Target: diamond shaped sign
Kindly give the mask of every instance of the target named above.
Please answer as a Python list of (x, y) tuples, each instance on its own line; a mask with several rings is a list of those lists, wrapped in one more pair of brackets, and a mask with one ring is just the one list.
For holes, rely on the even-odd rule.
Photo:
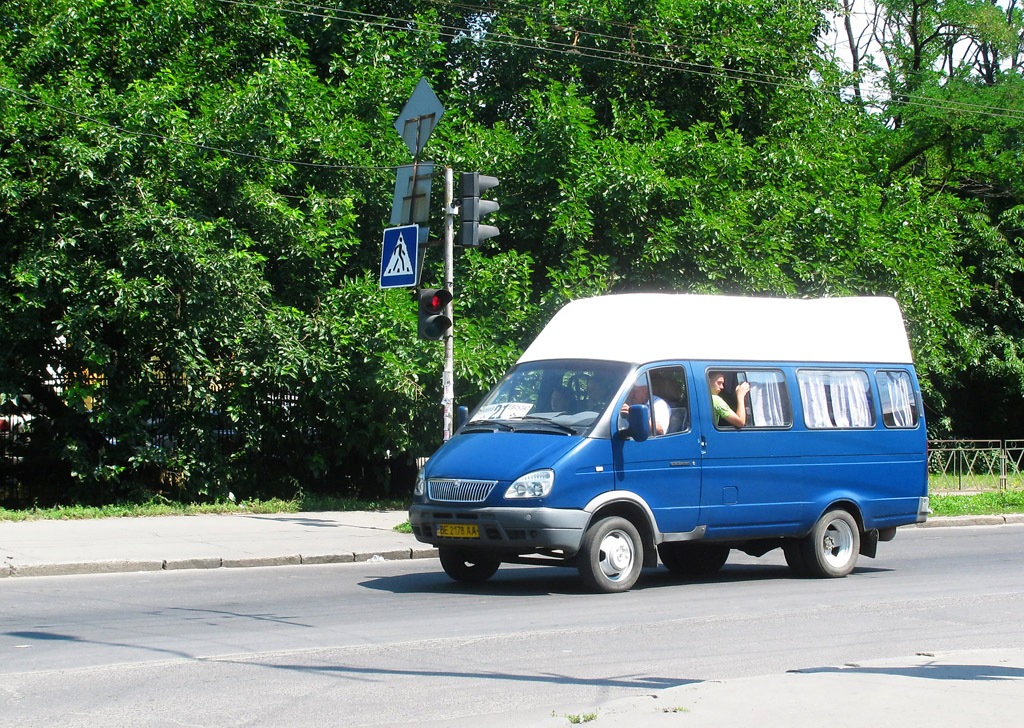
[(413, 93), (395, 122), (394, 126), (414, 157), (418, 156), (422, 151), (428, 139), (444, 112), (444, 108), (426, 80), (421, 78)]

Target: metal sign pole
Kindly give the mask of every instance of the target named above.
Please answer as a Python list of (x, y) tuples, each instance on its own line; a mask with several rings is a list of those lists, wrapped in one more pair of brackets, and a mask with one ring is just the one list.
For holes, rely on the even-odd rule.
[[(422, 215), (415, 202), (423, 197), (422, 222), (426, 222), (429, 209), (429, 179), (433, 173), (433, 162), (420, 162), (420, 155), (434, 129), (444, 113), (444, 108), (426, 80), (422, 77), (394, 123), (394, 127), (405, 143), (413, 159), (407, 194), (402, 188), (402, 167), (396, 175), (396, 190), (393, 203), (392, 224), (401, 219), (406, 200), (409, 206), (408, 218), (414, 220)], [(453, 326), (444, 333), (445, 357), (442, 383), (443, 437), (446, 442), (453, 435), (454, 388), (454, 367)], [(453, 199), (454, 195), (453, 170), (446, 167), (445, 174), (444, 286), (453, 295), (454, 246)], [(430, 172), (423, 177), (428, 180), (426, 189), (420, 192), (418, 188), (420, 167), (430, 165)], [(453, 321), (453, 306), (449, 300), (443, 313), (449, 320)], [(427, 245), (427, 228), (424, 224), (419, 230), (423, 245)], [(415, 286), (419, 284), (420, 278), (417, 271)], [(424, 256), (419, 256), (417, 263), (421, 263)]]
[[(443, 440), (447, 441), (453, 435), (454, 392), (454, 324), (444, 335), (445, 356), (442, 382)], [(445, 212), (444, 235), (444, 286), (454, 295), (454, 214), (453, 210), (454, 194), (453, 169), (449, 167), (445, 167)], [(454, 322), (453, 305), (450, 300), (446, 306), (445, 317)]]

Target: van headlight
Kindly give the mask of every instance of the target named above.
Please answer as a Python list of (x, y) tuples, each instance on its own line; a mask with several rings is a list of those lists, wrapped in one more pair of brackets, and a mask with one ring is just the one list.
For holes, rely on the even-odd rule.
[(511, 484), (504, 495), (505, 499), (530, 498), (539, 498), (546, 497), (551, 491), (554, 480), (554, 470), (546, 469), (531, 472), (520, 477)]
[(414, 486), (413, 493), (414, 496), (423, 496), (426, 492), (426, 488), (424, 475), (422, 469), (420, 469), (417, 474)]

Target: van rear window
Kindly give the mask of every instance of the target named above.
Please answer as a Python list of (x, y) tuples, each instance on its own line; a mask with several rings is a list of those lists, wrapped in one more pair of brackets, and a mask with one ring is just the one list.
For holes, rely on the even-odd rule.
[(914, 389), (910, 375), (906, 370), (879, 370), (875, 375), (881, 401), (883, 422), (887, 428), (915, 428), (918, 424), (918, 409)]

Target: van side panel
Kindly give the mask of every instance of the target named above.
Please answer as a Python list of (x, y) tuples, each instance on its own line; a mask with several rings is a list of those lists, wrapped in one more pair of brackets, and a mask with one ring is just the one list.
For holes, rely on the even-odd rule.
[(803, 455), (791, 432), (718, 432), (708, 423), (703, 468), (701, 519), (708, 527), (707, 537), (775, 535), (796, 535), (804, 532), (810, 515), (811, 485), (818, 467), (816, 459)]
[[(717, 362), (694, 363), (695, 375), (711, 368), (775, 368), (784, 371), (792, 404), (792, 424), (782, 429), (716, 428), (712, 423), (708, 396), (700, 398), (700, 424), (704, 437), (701, 519), (708, 527), (707, 537), (724, 539), (805, 535), (829, 505), (843, 500), (854, 504), (865, 529), (884, 528), (916, 522), (920, 497), (927, 495), (926, 434), (923, 419), (914, 428), (900, 429), (887, 428), (876, 410), (873, 427), (857, 428), (812, 429), (806, 425), (796, 374), (799, 367), (779, 363)], [(874, 366), (848, 365), (866, 371), (874, 387)], [(876, 408), (880, 398), (875, 394), (872, 401)]]

